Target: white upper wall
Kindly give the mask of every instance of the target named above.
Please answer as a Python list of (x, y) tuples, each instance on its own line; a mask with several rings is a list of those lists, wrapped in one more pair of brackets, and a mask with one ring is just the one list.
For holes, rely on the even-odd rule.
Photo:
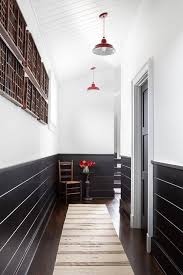
[(133, 28), (129, 36), (124, 52), (124, 58), (121, 62), (124, 64), (122, 77), (123, 81), (122, 97), (121, 100), (122, 106), (121, 151), (121, 155), (131, 155), (131, 81), (148, 59), (149, 57), (153, 57), (154, 63), (154, 160), (183, 165), (183, 129), (182, 125), (183, 121), (183, 110), (182, 106), (183, 98), (182, 86), (183, 64), (183, 22), (182, 18), (183, 0), (168, 0), (164, 1), (144, 0), (140, 8)]
[(118, 70), (103, 71), (101, 72), (96, 71), (96, 77), (95, 81), (97, 86), (102, 90), (95, 93), (91, 92), (87, 92), (87, 88), (91, 83), (91, 77), (90, 73), (78, 79), (73, 79), (69, 82), (64, 82), (62, 88), (62, 92), (60, 96), (59, 104), (60, 108), (59, 121), (60, 130), (59, 131), (60, 135), (59, 150), (60, 153), (107, 154), (113, 154), (114, 152), (114, 92), (119, 90), (120, 81), (119, 76)]
[[(0, 168), (6, 167), (48, 156), (58, 153), (58, 128), (57, 117), (58, 107), (57, 109), (58, 101), (58, 85), (53, 73), (49, 72), (51, 79), (49, 106), (49, 126), (44, 125), (39, 122), (29, 114), (6, 99), (0, 96), (0, 127), (1, 131), (0, 146)], [(50, 70), (52, 67), (47, 58), (47, 53), (44, 47), (44, 43), (41, 39), (37, 23), (31, 8), (29, 1), (19, 0), (19, 3), (29, 27), (33, 35), (44, 62), (46, 63), (46, 67)]]
[(6, 99), (1, 96), (0, 105), (0, 126), (1, 130), (0, 155), (0, 168), (6, 167), (33, 160), (58, 153), (57, 141), (57, 137), (55, 133), (48, 129), (48, 126), (44, 125), (40, 123), (34, 118), (29, 114)]

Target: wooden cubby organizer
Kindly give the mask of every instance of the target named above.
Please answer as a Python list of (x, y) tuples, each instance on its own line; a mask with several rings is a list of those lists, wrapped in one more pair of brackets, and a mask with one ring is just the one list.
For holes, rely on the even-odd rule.
[(35, 87), (31, 81), (28, 77), (25, 77), (24, 100), (24, 109), (33, 116), (42, 122), (42, 123), (47, 124), (48, 122), (48, 104)]
[(31, 34), (27, 29), (27, 24), (17, 3), (16, 0), (0, 0), (0, 94), (2, 95), (17, 105), (21, 107), (40, 121), (46, 125), (48, 122), (48, 104), (49, 82), (49, 78), (44, 65), (41, 60), (41, 57)]
[(44, 98), (42, 97), (41, 96), (40, 103), (40, 118), (39, 116), (40, 122), (42, 122), (43, 124), (47, 124), (48, 122), (48, 104)]
[(23, 67), (1, 38), (0, 39), (0, 91), (1, 95), (2, 95), (17, 105), (21, 107), (23, 107), (24, 94), (24, 72)]

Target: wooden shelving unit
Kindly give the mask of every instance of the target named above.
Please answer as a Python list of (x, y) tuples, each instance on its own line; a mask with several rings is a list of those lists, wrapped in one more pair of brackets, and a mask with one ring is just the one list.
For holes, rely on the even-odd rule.
[(25, 75), (25, 77), (28, 77), (31, 81), (32, 83), (39, 92), (40, 92), (41, 96), (43, 96), (46, 101), (48, 100), (48, 98), (43, 91), (40, 86), (38, 82), (28, 67), (24, 67)]
[[(19, 78), (19, 82), (15, 83), (12, 82), (9, 88), (4, 86), (12, 80), (8, 78), (8, 74), (7, 67), (4, 72), (4, 67), (1, 66), (1, 77), (0, 81), (2, 81), (2, 77), (4, 78), (4, 82), (0, 87), (0, 94), (18, 106), (23, 108), (27, 112), (44, 124), (48, 124), (48, 89), (49, 79), (44, 65), (41, 61), (41, 57), (34, 41), (30, 32), (26, 28), (26, 22), (21, 12), (16, 0), (12, 0), (9, 2), (3, 2), (3, 5), (6, 6), (6, 9), (1, 10), (0, 31), (0, 39), (3, 41), (7, 48), (7, 52), (10, 51), (18, 62), (23, 68), (24, 76), (21, 74), (14, 77)], [(22, 87), (18, 84), (22, 81), (22, 77), (26, 79), (27, 77), (40, 95), (36, 99), (36, 104), (40, 103), (40, 110), (36, 113), (26, 107), (25, 89), (25, 85), (23, 83)], [(26, 40), (27, 40), (27, 33), (31, 36), (33, 48), (34, 60), (34, 64), (29, 68), (26, 55), (28, 51)], [(32, 56), (29, 48), (29, 64), (31, 61)], [(20, 104), (21, 99), (19, 95), (21, 96), (21, 90), (23, 95), (23, 100)], [(17, 93), (17, 98), (13, 95)], [(3, 61), (3, 56), (0, 56)], [(15, 21), (15, 15), (17, 16)], [(12, 69), (10, 65), (10, 70)], [(13, 87), (11, 91), (11, 86)]]
[[(0, 22), (0, 37), (11, 51), (22, 65), (24, 64), (25, 60), (23, 56), (11, 38), (7, 32), (4, 28)], [(25, 74), (26, 72), (25, 77), (29, 77), (31, 81), (38, 90), (40, 93), (45, 99), (46, 100), (48, 100), (48, 98), (46, 94), (44, 92), (40, 86), (40, 85), (33, 74), (32, 73), (29, 68), (25, 66), (24, 68)]]
[(19, 61), (23, 65), (24, 60), (25, 60), (19, 49), (17, 47), (10, 36), (1, 23), (0, 24), (0, 37), (4, 42), (7, 46), (12, 52)]

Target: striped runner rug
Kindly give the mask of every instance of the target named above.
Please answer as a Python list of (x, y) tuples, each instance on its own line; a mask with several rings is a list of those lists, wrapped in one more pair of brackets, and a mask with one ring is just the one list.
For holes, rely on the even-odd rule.
[(103, 204), (70, 204), (67, 213), (57, 254), (53, 275), (130, 275), (134, 274), (123, 248), (113, 226), (111, 218), (108, 212), (107, 207)]

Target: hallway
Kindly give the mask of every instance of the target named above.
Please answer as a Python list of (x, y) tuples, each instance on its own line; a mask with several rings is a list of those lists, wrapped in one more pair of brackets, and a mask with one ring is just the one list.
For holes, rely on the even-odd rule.
[[(106, 203), (109, 212), (112, 218), (113, 223), (117, 233), (120, 239), (134, 271), (135, 275), (161, 275), (163, 274), (160, 270), (153, 257), (147, 254), (146, 251), (145, 237), (141, 231), (142, 230), (131, 230), (129, 227), (129, 220), (125, 213), (120, 216), (119, 209), (119, 205), (120, 195), (116, 195), (113, 200), (96, 200), (92, 203)], [(56, 206), (54, 210), (48, 225), (41, 241), (38, 249), (32, 264), (28, 273), (28, 275), (52, 275), (59, 242), (65, 217), (67, 210), (67, 206), (65, 206), (61, 200), (57, 200)]]
[[(183, 65), (183, 0), (28, 0), (0, 0), (0, 275), (62, 275), (71, 275), (78, 272), (96, 275), (125, 275), (183, 275), (183, 91), (182, 87)], [(67, 206), (70, 201), (75, 204)]]

